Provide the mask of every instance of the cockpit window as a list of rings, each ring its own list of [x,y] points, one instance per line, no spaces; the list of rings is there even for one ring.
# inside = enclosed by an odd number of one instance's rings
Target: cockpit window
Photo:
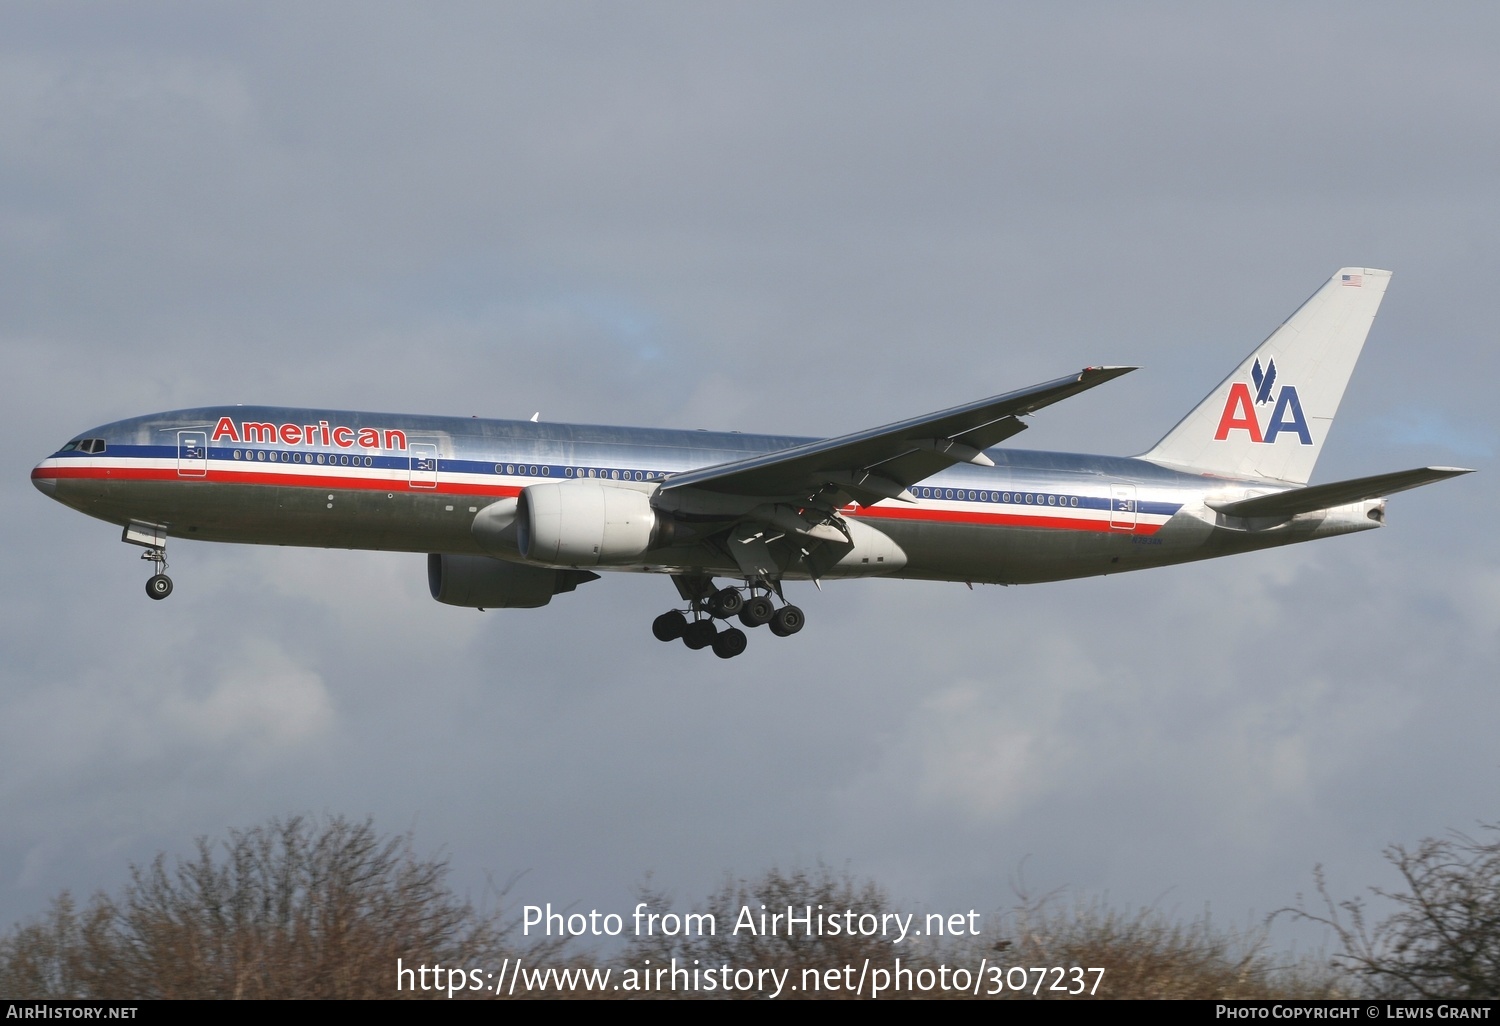
[[[69,442],[61,448],[60,452],[69,452],[79,449],[83,440],[74,440]]]
[[[90,438],[88,439],[76,439],[69,442],[59,451],[63,452],[78,451],[91,454],[103,453],[106,448],[106,440],[101,438]]]

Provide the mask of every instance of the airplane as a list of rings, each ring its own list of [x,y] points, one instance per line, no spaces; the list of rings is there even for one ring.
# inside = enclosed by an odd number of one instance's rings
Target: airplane
[[[654,637],[731,659],[747,649],[746,627],[788,637],[803,629],[804,613],[784,597],[785,582],[880,577],[1007,585],[1061,580],[1164,566],[1366,530],[1384,525],[1387,495],[1470,472],[1465,468],[1427,467],[1309,486],[1314,466],[1390,278],[1389,271],[1354,267],[1340,270],[1152,448],[1133,458],[996,448],[1028,426],[1022,418],[1136,369],[1095,365],[1056,380],[875,428],[827,439],[271,407],[219,406],[154,414],[101,426],[75,437],[32,470],[35,487],[68,506],[117,525],[154,568],[145,589],[156,600],[173,592],[166,561],[167,538],[428,553],[429,591],[440,602],[479,609],[540,607],[611,570],[669,574],[682,602],[653,620]]]

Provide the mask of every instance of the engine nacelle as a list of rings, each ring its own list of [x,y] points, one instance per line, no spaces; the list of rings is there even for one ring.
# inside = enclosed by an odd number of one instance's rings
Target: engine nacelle
[[[586,566],[629,563],[640,558],[651,548],[669,543],[672,523],[652,507],[648,492],[592,480],[531,485],[520,492],[515,522],[517,543],[521,557],[537,563],[568,566]]]
[[[475,608],[533,608],[547,605],[554,595],[574,590],[578,585],[598,578],[597,574],[576,570],[559,570],[510,562],[485,556],[441,554],[428,554],[429,589],[435,599],[446,604]]]

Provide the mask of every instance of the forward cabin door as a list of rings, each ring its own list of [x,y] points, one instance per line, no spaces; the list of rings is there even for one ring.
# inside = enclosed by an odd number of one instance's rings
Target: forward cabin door
[[[437,486],[437,445],[430,443],[411,443],[409,447],[410,457],[410,477],[409,481],[411,489],[420,489],[435,490]]]
[[[179,477],[207,477],[208,441],[206,432],[201,430],[186,430],[177,432],[177,472]]]

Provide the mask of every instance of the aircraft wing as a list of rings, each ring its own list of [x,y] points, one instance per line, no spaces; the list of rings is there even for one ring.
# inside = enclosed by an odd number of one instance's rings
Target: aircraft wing
[[[1229,502],[1210,501],[1206,504],[1222,514],[1238,517],[1286,517],[1381,497],[1473,471],[1467,469],[1444,467],[1426,467],[1321,485],[1296,488]]]
[[[691,488],[754,497],[807,497],[830,485],[865,506],[892,497],[912,501],[907,487],[961,461],[993,466],[983,451],[1026,428],[1020,417],[1134,370],[1130,367],[1089,367],[1075,375],[908,420],[669,477],[661,487],[666,491]]]

